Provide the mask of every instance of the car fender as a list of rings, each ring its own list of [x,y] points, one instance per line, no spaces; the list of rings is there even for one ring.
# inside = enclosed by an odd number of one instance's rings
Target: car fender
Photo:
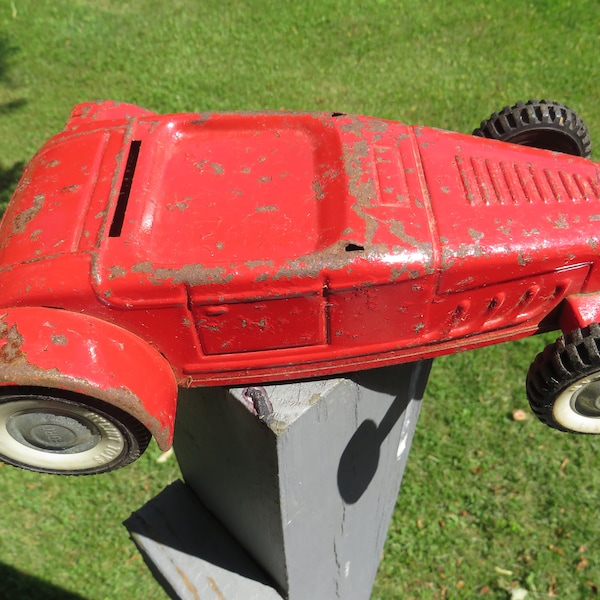
[[[582,329],[593,323],[600,323],[600,294],[596,292],[590,293],[574,294],[567,297],[564,302],[561,313],[559,325],[561,330],[566,334],[578,328]]]
[[[167,449],[172,443],[177,397],[177,386],[175,376],[168,361],[155,349],[136,335],[116,325],[82,313],[43,307],[14,307],[0,310],[0,386],[29,386],[68,390],[95,398],[120,408],[140,421],[152,433],[161,449]]]

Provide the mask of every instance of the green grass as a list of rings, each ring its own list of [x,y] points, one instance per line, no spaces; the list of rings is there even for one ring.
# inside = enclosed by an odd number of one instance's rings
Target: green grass
[[[600,140],[600,79],[598,75],[600,5],[594,0],[469,1],[437,2],[432,0],[304,1],[168,0],[0,0],[0,204],[8,200],[24,164],[48,136],[61,129],[73,103],[106,97],[136,103],[160,112],[278,108],[356,112],[470,132],[491,111],[520,99],[547,97],[567,103],[584,115],[595,139]],[[600,585],[600,529],[596,516],[600,475],[596,475],[599,443],[595,438],[570,436],[548,430],[534,420],[513,421],[511,410],[526,407],[523,384],[528,364],[547,340],[533,339],[436,360],[412,452],[373,595],[373,599],[510,598],[510,589],[527,588],[530,598],[592,599]],[[0,596],[25,599],[46,598],[164,598],[120,522],[178,475],[175,463],[157,464],[155,446],[142,460],[124,471],[94,478],[66,479],[41,476],[6,467],[0,469],[3,508],[0,525]]]
[[[569,436],[547,429],[529,414],[522,387],[528,358],[536,352],[542,340],[536,338],[437,360],[434,368],[390,532],[374,598],[508,598],[507,591],[519,587],[531,591],[530,598],[550,598],[552,591],[561,598],[591,598],[600,582],[600,529],[595,518],[598,499],[598,477],[594,474],[600,442],[597,438]],[[527,410],[527,421],[513,420],[513,410]]]
[[[110,599],[161,599],[166,597],[159,585],[154,581],[122,524],[123,520],[162,490],[168,482],[180,476],[174,457],[164,464],[155,462],[161,451],[153,444],[144,456],[129,468],[96,477],[65,478],[39,475],[4,466],[0,470],[2,490],[2,515],[0,522],[0,598],[31,600],[72,600],[83,598],[91,600]]]

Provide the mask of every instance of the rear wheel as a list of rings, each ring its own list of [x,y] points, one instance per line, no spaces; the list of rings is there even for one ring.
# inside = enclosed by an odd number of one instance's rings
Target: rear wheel
[[[0,397],[0,460],[18,467],[39,472],[69,475],[95,474],[109,471],[125,466],[138,458],[146,448],[151,437],[147,429],[127,413],[107,404],[65,392],[16,390],[14,394]]]
[[[559,338],[555,343],[550,345],[538,356],[530,368],[527,377],[527,393],[531,407],[541,421],[553,428],[577,433],[600,434],[600,325],[594,324],[584,329],[578,329],[565,336]]]
[[[588,128],[582,119],[573,110],[562,104],[555,102],[543,100],[531,100],[526,103],[522,102],[506,107],[500,111],[493,114],[481,123],[480,127],[473,131],[473,135],[533,147],[589,158],[591,154],[591,143]]]

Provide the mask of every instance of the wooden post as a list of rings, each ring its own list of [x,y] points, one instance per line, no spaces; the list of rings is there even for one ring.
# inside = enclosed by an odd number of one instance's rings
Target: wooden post
[[[262,598],[367,600],[370,596],[409,450],[431,364],[431,360],[357,373],[348,378],[337,378],[242,388],[211,388],[183,390],[180,395],[174,448],[187,486],[201,502],[196,510],[206,510],[226,528],[229,543],[240,545],[246,560],[267,577],[240,575],[234,564],[216,573],[206,552],[194,550],[190,528],[184,532],[186,552],[179,552],[175,570],[172,556],[167,561],[178,579],[184,573],[194,589],[210,592],[209,579],[227,600]],[[164,579],[169,579],[159,554],[149,558],[152,544],[161,542],[156,526],[170,511],[164,506],[151,514],[152,501],[126,524],[147,558]],[[177,540],[169,539],[170,548],[178,545]]]

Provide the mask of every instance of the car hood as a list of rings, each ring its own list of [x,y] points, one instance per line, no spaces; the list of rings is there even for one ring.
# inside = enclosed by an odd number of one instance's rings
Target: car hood
[[[64,132],[50,139],[28,164],[5,213],[0,228],[0,264],[5,268],[18,264],[74,252],[94,245],[95,236],[88,225],[100,226],[102,215],[110,198],[113,175],[118,166],[118,149],[123,143],[124,127],[109,127],[71,134]],[[95,210],[96,214],[90,215]]]

